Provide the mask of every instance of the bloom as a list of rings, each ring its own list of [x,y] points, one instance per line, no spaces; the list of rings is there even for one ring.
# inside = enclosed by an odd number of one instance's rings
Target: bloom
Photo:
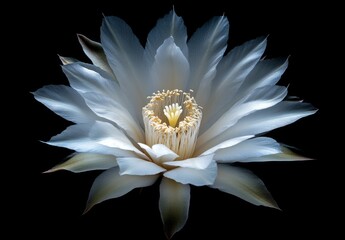
[[[52,137],[48,144],[74,150],[75,154],[67,161],[47,171],[52,172],[63,169],[75,172],[106,170],[94,180],[87,203],[86,211],[102,201],[119,197],[136,188],[149,186],[160,179],[160,192],[159,207],[166,234],[170,238],[185,225],[188,217],[190,186],[208,186],[236,196],[256,205],[279,208],[261,180],[249,171],[234,165],[235,162],[287,161],[307,159],[293,153],[288,149],[271,138],[258,135],[291,123],[316,111],[310,104],[288,100],[287,87],[276,85],[287,66],[287,60],[276,59],[262,60],[266,45],[266,38],[262,37],[245,43],[226,54],[229,26],[226,16],[215,17],[196,31],[188,41],[186,28],[181,18],[172,11],[159,21],[149,35],[144,49],[128,25],[118,17],[104,17],[101,29],[101,43],[96,42],[78,34],[79,41],[92,64],[84,63],[71,58],[61,57],[63,70],[71,86],[54,85],[46,86],[33,93],[36,99],[62,117],[75,123],[60,134]]]

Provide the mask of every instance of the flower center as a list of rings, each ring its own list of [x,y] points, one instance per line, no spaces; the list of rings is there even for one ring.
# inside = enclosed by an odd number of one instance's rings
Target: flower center
[[[180,156],[179,159],[185,159],[192,156],[195,148],[198,132],[202,117],[202,113],[194,98],[188,93],[175,89],[176,90],[159,91],[153,94],[153,96],[148,97],[150,101],[143,109],[142,113],[145,126],[145,132],[146,144],[150,146],[157,144],[163,144]]]

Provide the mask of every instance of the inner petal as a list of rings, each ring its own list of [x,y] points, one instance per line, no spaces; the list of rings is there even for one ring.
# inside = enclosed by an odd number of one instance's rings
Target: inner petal
[[[191,157],[194,151],[200,125],[202,117],[202,113],[193,96],[192,97],[190,92],[184,92],[181,90],[176,89],[174,90],[165,90],[154,93],[153,96],[147,97],[151,100],[143,109],[142,113],[145,126],[145,136],[147,145],[152,146],[155,144],[163,144],[180,156],[180,159],[185,159]]]

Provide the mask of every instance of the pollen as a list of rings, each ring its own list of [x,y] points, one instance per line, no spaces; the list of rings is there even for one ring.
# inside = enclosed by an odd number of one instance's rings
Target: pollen
[[[159,91],[148,97],[150,100],[148,104],[144,107],[142,111],[145,128],[145,133],[146,143],[150,146],[157,144],[164,144],[177,154],[178,154],[180,159],[185,159],[193,156],[202,116],[201,107],[198,106],[195,100],[191,95],[191,92],[184,92],[181,90],[176,89],[174,90],[165,90]]]

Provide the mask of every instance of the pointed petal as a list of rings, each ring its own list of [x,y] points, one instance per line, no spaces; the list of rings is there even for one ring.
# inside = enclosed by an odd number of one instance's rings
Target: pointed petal
[[[222,133],[229,128],[234,125],[242,118],[248,115],[253,112],[273,106],[282,101],[287,94],[287,90],[286,87],[280,86],[269,86],[258,89],[251,95],[245,97],[242,101],[240,101],[226,112],[210,127],[198,138],[198,144],[203,144],[213,138]]]
[[[169,179],[163,178],[160,185],[160,191],[159,208],[164,226],[164,229],[168,239],[171,239],[174,234],[179,231],[183,228],[188,218],[188,214],[190,201],[190,186],[181,184]]]
[[[293,152],[289,149],[283,146],[281,146],[281,148],[282,152],[277,154],[267,155],[265,155],[258,157],[249,158],[244,161],[244,160],[240,162],[262,162],[281,161],[300,161],[313,160],[310,158],[308,158],[297,154]]]
[[[162,144],[156,144],[151,147],[153,148],[151,148],[145,144],[141,143],[139,143],[140,147],[144,149],[150,156],[155,162],[160,163],[166,162],[168,161],[172,161],[179,157],[177,154],[164,145]]]
[[[175,41],[175,43],[181,50],[184,56],[188,58],[187,35],[187,30],[181,17],[177,16],[174,10],[171,10],[169,14],[166,15],[162,18],[158,20],[156,26],[152,29],[148,35],[147,41],[144,54],[146,59],[149,64],[154,62],[154,59],[156,55],[157,50],[163,43],[166,39],[172,36]]]
[[[78,153],[68,160],[60,164],[55,166],[49,170],[44,173],[48,173],[53,172],[60,170],[67,170],[76,173],[95,170],[105,170],[117,166],[116,157],[112,155],[108,155],[91,153]]]
[[[172,179],[183,184],[191,184],[196,186],[200,186],[209,185],[213,184],[217,174],[217,165],[215,161],[211,161],[207,168],[203,169],[188,168],[180,167],[174,169],[164,173],[164,176],[168,178]]]
[[[222,191],[236,196],[242,199],[255,205],[261,205],[265,206],[279,209],[277,204],[261,180],[251,172],[238,167],[231,166],[222,164],[218,164],[218,172],[217,177],[214,183],[211,187],[216,188]]]
[[[60,60],[64,66],[65,65],[70,64],[75,62],[79,62],[80,61],[74,58],[69,57],[65,57],[58,55]]]
[[[105,17],[102,24],[101,31],[101,42],[110,66],[115,74],[118,81],[123,91],[123,95],[128,97],[127,99],[135,111],[137,119],[141,119],[141,109],[146,101],[147,95],[143,93],[146,85],[146,78],[144,70],[145,66],[143,66],[143,48],[129,26],[122,20],[116,17]]]
[[[212,161],[214,155],[212,154],[208,155],[206,155],[193,158],[188,158],[190,159],[176,161],[166,162],[164,163],[165,165],[181,167],[186,168],[200,169],[204,169],[208,167]]]
[[[33,94],[36,100],[40,102],[60,116],[70,121],[77,123],[86,123],[91,122],[98,118],[90,109],[86,104],[84,99],[73,89],[67,86],[61,85],[49,85],[39,89],[35,92]]]
[[[262,133],[284,126],[292,123],[303,117],[313,114],[317,111],[311,104],[299,102],[295,102],[283,101],[272,107],[262,110],[255,112],[245,117],[240,120],[232,127],[228,129],[220,136],[219,136],[217,141],[222,141],[222,139],[226,139],[250,134],[258,134]]]
[[[121,143],[121,141],[124,137],[119,134],[119,135],[114,141],[118,140],[121,144],[117,146],[108,146],[101,144],[103,139],[100,136],[98,140],[90,137],[90,131],[97,131],[98,125],[94,126],[94,123],[86,123],[84,124],[79,124],[73,125],[69,127],[61,133],[51,138],[50,141],[46,142],[47,144],[55,146],[63,147],[74,150],[78,152],[87,152],[103,154],[110,154],[115,156],[119,156],[128,157],[136,156],[132,151],[128,150],[132,148],[130,145],[124,147],[127,149],[121,149],[117,147],[127,143]],[[102,136],[105,138],[108,136]]]
[[[214,113],[219,111],[224,105],[228,106],[233,105],[233,100],[236,95],[238,90],[245,79],[259,61],[266,48],[267,40],[264,36],[256,39],[249,41],[233,49],[222,59],[217,67],[217,74],[212,83],[213,86],[212,91],[218,93],[216,98],[207,99],[207,103],[211,107],[205,107],[205,110],[203,112],[203,121],[208,121],[209,115],[214,115]],[[211,109],[211,111],[207,111],[207,109]]]
[[[110,67],[107,61],[106,56],[103,49],[101,44],[92,40],[91,40],[85,36],[80,34],[78,34],[78,40],[82,47],[84,52],[89,58],[95,66],[99,67],[113,76],[114,80],[116,80]]]
[[[236,144],[238,144],[250,138],[254,137],[254,135],[246,135],[248,136],[243,136],[235,138],[229,139],[216,145],[216,146],[210,147],[210,145],[207,144],[196,149],[195,154],[198,154],[203,153],[200,155],[205,155],[209,154],[214,153],[219,150],[226,148],[233,147],[231,146],[236,146]],[[209,146],[210,148],[208,148]]]
[[[152,162],[138,158],[120,158],[118,160],[117,159],[120,170],[120,175],[127,175],[125,174],[132,175],[154,175],[167,170],[159,166]]]
[[[239,162],[246,162],[250,161],[250,159],[254,158],[258,158],[263,156],[281,153],[282,150],[280,144],[275,141],[274,139],[266,137],[258,137],[256,138],[250,139],[242,142],[236,145],[226,148],[221,149],[216,152],[214,159],[218,162],[226,163]]]
[[[102,94],[88,92],[83,94],[85,101],[89,108],[99,116],[108,120],[116,124],[120,128],[124,130],[135,142],[139,142],[144,141],[144,134],[141,128],[133,118],[131,114],[127,110],[125,107],[118,102]]]
[[[196,93],[196,100],[200,106],[204,106],[210,95],[210,91],[211,81],[214,77],[216,73],[216,68],[226,49],[229,29],[229,24],[227,18],[223,16],[219,17],[215,17],[208,22],[194,33],[188,43],[190,68],[191,74],[189,85],[186,89],[193,89]]]
[[[174,42],[173,37],[168,37],[163,43],[157,50],[157,53],[155,57],[155,61],[153,65],[151,70],[153,82],[152,83],[153,91],[165,89],[185,89],[189,75],[189,65],[188,61],[178,46]]]
[[[115,167],[117,168],[112,168],[104,172],[97,177],[94,182],[91,188],[88,199],[86,208],[84,212],[88,211],[95,205],[106,200],[119,197],[124,195],[129,192],[135,188],[151,186],[157,180],[158,176],[154,175],[150,176],[143,176],[119,175],[119,168]]]

